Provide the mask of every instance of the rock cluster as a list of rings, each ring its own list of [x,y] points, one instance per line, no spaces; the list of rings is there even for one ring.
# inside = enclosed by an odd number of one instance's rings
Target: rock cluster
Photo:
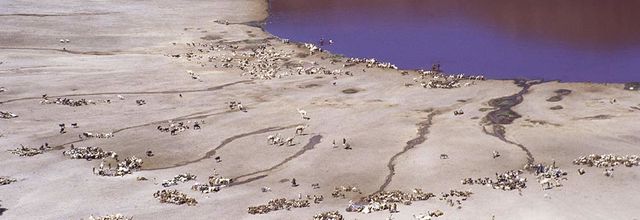
[[[274,199],[270,200],[266,205],[261,205],[248,207],[248,214],[264,214],[268,213],[272,211],[283,210],[289,210],[293,208],[300,208],[309,207],[311,204],[310,200],[310,196],[306,196],[308,197],[304,199],[288,199],[284,198]],[[314,194],[315,203],[318,203],[322,201],[322,196],[315,196]]]
[[[77,100],[66,98],[57,98],[53,101],[49,100],[46,96],[43,96],[43,100],[39,102],[42,104],[52,104],[65,105],[73,107],[85,106],[86,105],[92,104],[96,104],[96,101],[85,99],[84,98]],[[110,100],[103,100],[103,102],[108,103],[110,103]]]
[[[111,151],[104,151],[102,148],[98,147],[75,147],[72,145],[70,150],[66,151],[63,151],[63,155],[68,156],[72,159],[84,159],[88,160],[99,159],[110,157],[113,158],[117,158],[117,154],[115,152]]]
[[[457,80],[485,80],[485,77],[482,75],[475,75],[455,74],[446,74],[442,71],[438,69],[434,70],[433,69],[431,70],[418,70],[418,72],[422,78],[429,76],[433,77],[435,79]]]
[[[22,157],[29,157],[44,153],[44,152],[49,151],[52,149],[52,148],[47,145],[43,145],[38,148],[31,148],[23,146],[20,147],[13,150],[9,150],[9,152],[15,155]]]
[[[0,177],[0,185],[7,185],[17,181],[16,179],[8,177]]]
[[[451,190],[447,193],[441,193],[441,197],[438,199],[446,202],[450,207],[457,206],[458,210],[462,208],[462,202],[467,200],[473,193],[470,191]]]
[[[444,215],[444,212],[440,210],[437,210],[433,211],[429,211],[425,214],[415,214],[413,215],[414,219],[419,220],[431,220],[432,218],[436,218],[441,216]]]
[[[460,182],[464,185],[472,185],[476,184],[480,185],[489,186],[495,189],[499,189],[507,191],[514,190],[518,190],[526,188],[527,179],[521,176],[524,172],[521,170],[512,170],[501,173],[496,173],[496,177],[495,180],[488,177],[475,179],[469,178],[464,179]]]
[[[380,62],[372,58],[370,59],[352,58],[350,58],[346,60],[347,65],[345,66],[349,66],[349,64],[366,64],[366,68],[371,68],[376,67],[386,69],[392,69],[397,70],[398,68],[397,66],[392,64],[388,62]]]
[[[532,170],[537,179],[537,181],[541,184],[544,189],[551,189],[555,187],[559,187],[563,185],[559,182],[562,180],[566,180],[567,172],[563,171],[554,165],[534,164],[536,165],[530,164],[526,166],[525,165],[525,169]]]
[[[193,206],[197,205],[197,200],[196,202],[195,198],[190,197],[183,193],[178,191],[179,190],[161,190],[153,194],[154,198],[157,198],[160,202],[161,203],[169,203],[179,205],[186,204],[189,206]]]
[[[503,173],[496,173],[496,177],[495,180],[491,179],[488,177],[475,179],[469,178],[463,179],[462,182],[463,185],[472,185],[476,184],[486,186],[490,186],[495,189],[499,189],[507,191],[512,190],[518,190],[522,189],[527,188],[527,178],[519,176],[525,172],[521,170],[510,170]]]
[[[199,191],[203,193],[207,193],[216,192],[220,191],[221,188],[226,187],[231,184],[232,180],[230,178],[226,178],[222,177],[218,174],[214,174],[214,175],[209,177],[209,182],[205,184],[203,184],[197,183],[193,185],[191,189],[195,191]]]
[[[15,114],[10,112],[0,111],[0,118],[5,119],[10,119],[18,117],[19,116]]]
[[[176,185],[178,185],[178,182],[183,182],[183,183],[191,180],[195,180],[197,177],[198,176],[189,173],[186,173],[182,174],[175,175],[173,179],[165,180],[162,182],[162,186],[164,187],[168,187]]]
[[[139,170],[141,167],[143,162],[142,159],[140,159],[134,156],[131,157],[127,158],[126,157],[124,161],[119,162],[117,166],[115,175],[118,176],[123,176],[127,174],[131,174],[133,170]]]
[[[444,213],[444,212],[440,210],[436,210],[434,211],[428,211],[428,215],[431,217],[439,217],[445,214]]]
[[[361,194],[363,193],[356,187],[352,186],[338,186],[340,187],[335,187],[334,191],[332,192],[332,196],[335,198],[340,198],[338,197],[345,198],[346,198],[346,192],[351,192]]]
[[[420,78],[414,78],[414,82],[419,82],[425,88],[430,88],[449,89],[461,87],[460,80],[485,80],[484,76],[480,75],[476,76],[471,75],[467,76],[463,74],[453,74],[445,75],[442,71],[436,70],[427,70],[429,71],[422,70],[418,71]],[[469,82],[464,84],[465,86],[469,86],[476,83],[474,82]],[[432,80],[424,81],[425,78],[429,78]]]
[[[200,76],[192,71],[193,70],[187,70],[187,74],[193,79],[198,80],[200,79]]]
[[[361,202],[357,203],[351,203],[345,211],[352,212],[357,212],[368,213],[376,211],[388,210],[392,212],[398,211],[396,210],[397,202],[405,205],[411,205],[413,201],[425,201],[436,196],[432,193],[426,193],[419,189],[414,189],[412,193],[406,193],[398,190],[392,191],[384,191],[373,194],[368,196],[361,199]]]
[[[79,135],[80,140],[81,139],[94,138],[111,138],[114,136],[112,132],[106,133],[97,133],[87,132],[83,132],[83,133]]]
[[[212,186],[208,184],[204,184],[196,183],[190,188],[194,191],[198,191],[202,193],[209,193],[221,191],[219,186]]]
[[[171,122],[166,126],[157,126],[157,130],[161,132],[168,132],[172,135],[176,135],[182,132],[192,128],[195,130],[197,130],[201,129],[201,125],[202,126],[200,122],[196,121],[193,124],[193,126],[190,125],[192,121],[189,121],[185,122],[179,122],[175,123]],[[202,121],[202,124],[204,124],[204,121]]]
[[[595,154],[591,154],[587,156],[582,156],[574,160],[572,164],[579,165],[586,165],[590,167],[594,166],[597,167],[614,167],[620,165],[624,165],[628,167],[640,166],[640,156],[636,155],[626,155],[622,156],[613,154],[605,154],[599,155]]]
[[[114,170],[110,168],[105,168],[104,165],[104,160],[101,164],[100,166],[96,171],[94,167],[94,171],[97,175],[106,176],[123,176],[129,174],[130,174],[134,171],[140,169],[143,163],[142,159],[137,158],[135,155],[131,157],[126,158],[122,161],[118,161],[116,168]]]
[[[98,216],[94,216],[92,214],[89,218],[89,220],[131,220],[134,218],[132,217],[128,217],[121,214],[111,214],[110,215]]]
[[[246,108],[244,107],[240,101],[230,101],[228,104],[229,109],[232,110],[238,109],[238,110],[246,112]]]
[[[292,59],[292,53],[283,49],[277,49],[271,46],[265,45],[244,48],[240,49],[235,43],[230,43],[215,45],[207,43],[199,43],[193,42],[186,45],[193,48],[192,52],[187,52],[184,57],[189,61],[194,61],[198,63],[203,67],[208,65],[212,65],[216,68],[236,68],[242,71],[242,76],[249,76],[253,79],[269,80],[288,76],[305,74],[306,75],[319,74],[334,75],[351,74],[347,71],[343,72],[341,69],[329,70],[324,67],[318,67],[316,62],[311,62],[311,65],[305,65],[303,61],[295,62]],[[321,49],[309,43],[308,48],[312,52],[316,52],[321,51]],[[170,55],[175,58],[182,58],[180,54]],[[303,44],[298,47],[304,47]],[[305,57],[309,54],[303,54]]]
[[[219,186],[224,187],[229,185],[232,183],[232,179],[228,178],[225,178],[216,173],[213,174],[215,175],[209,176],[209,185],[215,186]]]
[[[316,220],[344,220],[344,217],[337,211],[328,211],[318,214],[314,215],[313,219]]]
[[[455,88],[459,88],[460,86],[460,84],[458,80],[433,80],[426,83],[424,82],[421,83],[422,87],[427,88],[450,89]]]
[[[276,135],[269,135],[267,138],[267,143],[270,145],[278,146],[282,146],[286,144],[289,146],[293,146],[296,144],[293,142],[296,136],[286,138],[281,136],[279,133],[274,134]]]
[[[313,44],[309,43],[305,43],[304,46],[304,47],[308,49],[310,54],[312,55],[317,52],[322,52],[323,50],[319,47]]]

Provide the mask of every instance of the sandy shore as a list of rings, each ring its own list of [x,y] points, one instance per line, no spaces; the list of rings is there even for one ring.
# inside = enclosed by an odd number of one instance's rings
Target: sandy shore
[[[460,210],[436,198],[399,206],[393,219],[413,219],[412,215],[440,209],[446,214],[439,219],[534,219],[635,219],[640,217],[640,168],[616,167],[613,177],[603,175],[603,168],[576,166],[571,162],[580,156],[592,154],[638,154],[640,141],[640,92],[625,90],[622,84],[561,83],[551,82],[533,84],[526,90],[512,81],[461,81],[473,85],[450,89],[427,89],[412,80],[419,75],[385,68],[368,68],[363,64],[343,68],[346,58],[319,52],[309,56],[307,48],[291,43],[285,43],[254,25],[266,18],[268,5],[263,0],[155,1],[74,1],[21,1],[0,3],[0,86],[7,90],[0,93],[0,111],[11,112],[20,117],[0,120],[0,176],[15,178],[17,182],[0,186],[0,219],[86,219],[91,215],[119,213],[139,219],[312,219],[313,215],[326,211],[338,210],[348,219],[384,219],[390,216],[388,210],[366,214],[344,211],[350,202],[380,190],[410,190],[420,188],[437,196],[452,189],[473,191]],[[495,177],[495,173],[522,168],[529,161],[556,165],[569,173],[561,186],[545,191],[527,171],[527,187],[522,192],[497,190],[485,186],[460,184],[463,178]],[[354,74],[283,74],[296,68],[282,69],[274,79],[266,80],[251,75],[234,60],[232,67],[223,67],[222,57],[239,57],[259,47],[291,56],[277,59],[283,66],[322,67],[326,69],[349,71]],[[164,189],[159,183],[181,173],[189,172],[198,176],[197,182],[205,182],[214,171],[237,182],[217,193],[203,194],[190,189],[193,181],[171,187],[197,199],[197,206],[163,204],[153,197],[154,192]],[[135,155],[143,159],[142,170],[121,177],[108,177],[91,174],[101,161],[72,160],[62,155],[72,142],[76,147],[100,147],[124,157]],[[324,201],[306,208],[270,212],[262,215],[249,215],[246,209],[276,198],[296,198],[300,195],[324,195]],[[498,109],[490,100],[519,94],[522,102],[507,108],[519,115],[512,123],[498,125],[487,122],[487,115]],[[203,121],[202,130],[189,129],[176,135],[161,132],[155,127],[168,125],[170,121]],[[52,100],[60,97],[97,100],[96,104],[75,107],[40,103],[44,93]],[[7,152],[22,145],[38,147],[46,142],[55,149],[32,157],[19,157]],[[303,134],[294,137],[294,146],[275,146],[267,144],[267,137],[278,133],[293,138],[297,125],[308,125]],[[334,187],[356,185],[364,194],[349,194],[344,198],[332,198]],[[113,132],[113,138],[78,139],[83,132]],[[241,101],[247,112],[229,109],[229,101]],[[58,133],[60,123],[78,123],[78,128],[67,127],[64,134]],[[345,151],[340,145],[344,137],[354,149]],[[311,119],[303,120],[296,108],[305,109]],[[491,133],[496,125],[505,133]],[[576,170],[585,167],[586,174],[580,176]],[[292,177],[301,186],[291,188]],[[492,151],[500,151],[501,157],[493,158]],[[271,187],[271,192],[261,192],[261,187]],[[147,150],[153,150],[154,157],[145,156]],[[456,116],[453,112],[462,109],[465,114]],[[137,105],[135,100],[145,100],[145,105]],[[59,39],[69,39],[69,43],[60,43]],[[340,147],[331,147],[334,139]],[[572,91],[558,93],[559,88]],[[136,181],[143,176],[149,181]]]

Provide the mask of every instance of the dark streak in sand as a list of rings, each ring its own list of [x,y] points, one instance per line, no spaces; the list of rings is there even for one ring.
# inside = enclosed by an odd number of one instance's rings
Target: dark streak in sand
[[[607,115],[595,115],[597,116],[593,116],[578,118],[574,120],[604,120],[613,118],[615,116]]]
[[[215,35],[207,35],[202,37],[199,39],[206,40],[218,40],[222,39],[222,37]]]
[[[551,125],[556,127],[560,127],[562,126],[561,124],[553,123],[543,120],[537,120],[529,119],[525,119],[525,121],[532,123],[530,124],[541,125]]]
[[[229,111],[210,113],[214,110],[207,110],[193,113],[186,115],[170,119],[151,122],[143,124],[126,127],[117,129],[112,131],[113,135],[114,134],[125,131],[126,130],[138,128],[157,124],[164,123],[168,121],[185,120],[189,120],[200,119],[212,116],[217,115],[228,113],[234,111]],[[73,141],[61,144],[52,148],[55,150],[61,150],[65,148],[63,146],[77,143],[82,142],[90,139],[89,138],[85,139],[80,139]]]
[[[352,88],[348,89],[342,90],[342,93],[347,94],[354,94],[360,92],[360,90]]]
[[[223,114],[232,112],[234,111],[230,110],[222,112],[208,113],[214,110],[205,110],[207,111],[202,111],[193,113],[186,115],[170,119],[151,122],[143,124],[117,129],[113,131],[114,134],[127,130],[142,127],[159,124],[168,122],[168,121],[189,120],[200,119],[205,118],[211,116]]]
[[[321,87],[321,85],[317,84],[307,84],[305,85],[299,85],[298,88],[302,88],[303,89],[317,87]]]
[[[532,164],[535,160],[535,159],[531,152],[523,145],[519,143],[506,139],[505,135],[506,131],[503,125],[493,125],[492,128],[493,129],[491,132],[487,131],[485,126],[483,126],[483,131],[484,133],[498,138],[502,141],[506,143],[514,145],[518,147],[527,154],[527,164]]]
[[[566,96],[572,93],[572,91],[567,89],[559,89],[555,91],[556,95],[549,98],[545,101],[552,102],[558,102],[562,100],[564,96]]]
[[[191,164],[199,162],[203,160],[208,159],[215,155],[217,151],[223,148],[223,147],[236,140],[250,136],[260,134],[277,131],[288,129],[298,126],[297,124],[295,125],[291,125],[284,127],[271,127],[247,133],[236,135],[228,138],[224,140],[217,146],[209,151],[202,157],[191,161],[187,161],[172,165],[164,167],[145,169],[141,170],[160,170],[174,168]]]
[[[563,109],[563,106],[559,105],[555,105],[557,106],[553,106],[548,109],[552,110],[559,110]]]
[[[523,89],[515,94],[510,96],[502,97],[490,100],[488,104],[497,109],[488,113],[483,120],[483,133],[499,138],[503,142],[517,146],[527,154],[527,163],[533,163],[535,159],[531,152],[522,144],[506,139],[505,135],[506,131],[504,125],[512,123],[515,119],[522,117],[518,113],[512,110],[511,108],[523,102],[523,95],[528,93],[529,87],[542,83],[541,81],[534,81],[516,80],[515,83]],[[487,131],[486,126],[491,126],[491,130]]]
[[[158,91],[154,91],[146,92],[142,91],[132,92],[110,92],[90,93],[70,94],[49,96],[49,98],[68,97],[88,96],[107,95],[138,95],[161,94],[168,94],[189,93],[204,92],[220,90],[220,89],[237,84],[250,82],[253,80],[242,80],[238,81],[229,83],[207,88],[202,89],[186,90],[178,90]],[[5,101],[1,101],[0,104],[4,104],[17,101],[30,100],[36,99],[40,99],[43,97],[27,97],[7,100]]]
[[[322,137],[321,135],[316,135],[311,137],[308,144],[307,144],[300,150],[293,155],[288,157],[281,162],[267,169],[253,172],[246,174],[233,178],[233,183],[232,181],[231,186],[239,185],[248,183],[268,176],[268,174],[264,174],[263,173],[266,173],[274,170],[282,166],[288,162],[302,155],[308,151],[314,149],[315,145],[320,144]],[[257,175],[255,174],[263,174],[255,177],[250,178],[240,181],[236,180],[250,176]]]
[[[388,162],[387,165],[389,172],[386,177],[384,182],[374,194],[384,191],[386,187],[390,184],[395,174],[395,162],[397,158],[412,149],[416,146],[425,142],[426,140],[426,136],[429,132],[429,128],[431,127],[433,118],[439,112],[433,111],[428,115],[426,120],[418,123],[417,135],[416,137],[406,142],[406,144],[402,151],[399,152],[392,156]]]

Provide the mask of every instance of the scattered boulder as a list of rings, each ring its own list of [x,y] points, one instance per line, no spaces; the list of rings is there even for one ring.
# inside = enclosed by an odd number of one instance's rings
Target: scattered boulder
[[[5,185],[11,184],[12,183],[17,182],[17,180],[13,178],[7,177],[0,177],[0,186]]]
[[[89,220],[133,220],[133,217],[128,217],[121,214],[112,214],[108,215],[100,216],[94,216],[92,214],[89,218]]]
[[[337,211],[328,211],[318,214],[314,215],[313,219],[316,220],[344,220],[344,217]]]
[[[167,203],[179,205],[187,204],[189,206],[194,206],[198,203],[195,198],[190,197],[183,193],[178,191],[179,190],[161,190],[153,194],[154,198],[158,199],[161,203]]]

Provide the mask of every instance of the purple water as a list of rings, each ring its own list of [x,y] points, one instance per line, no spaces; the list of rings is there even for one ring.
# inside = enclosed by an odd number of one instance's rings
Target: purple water
[[[558,80],[569,82],[623,82],[640,81],[640,0],[619,0],[613,1],[589,0],[388,0],[271,0],[270,13],[266,28],[272,34],[295,41],[318,43],[321,38],[331,39],[336,43],[322,47],[332,52],[352,57],[366,57],[391,62],[404,69],[428,69],[433,63],[440,63],[446,72],[454,73],[483,74],[489,78],[500,79],[524,78],[531,79]]]

